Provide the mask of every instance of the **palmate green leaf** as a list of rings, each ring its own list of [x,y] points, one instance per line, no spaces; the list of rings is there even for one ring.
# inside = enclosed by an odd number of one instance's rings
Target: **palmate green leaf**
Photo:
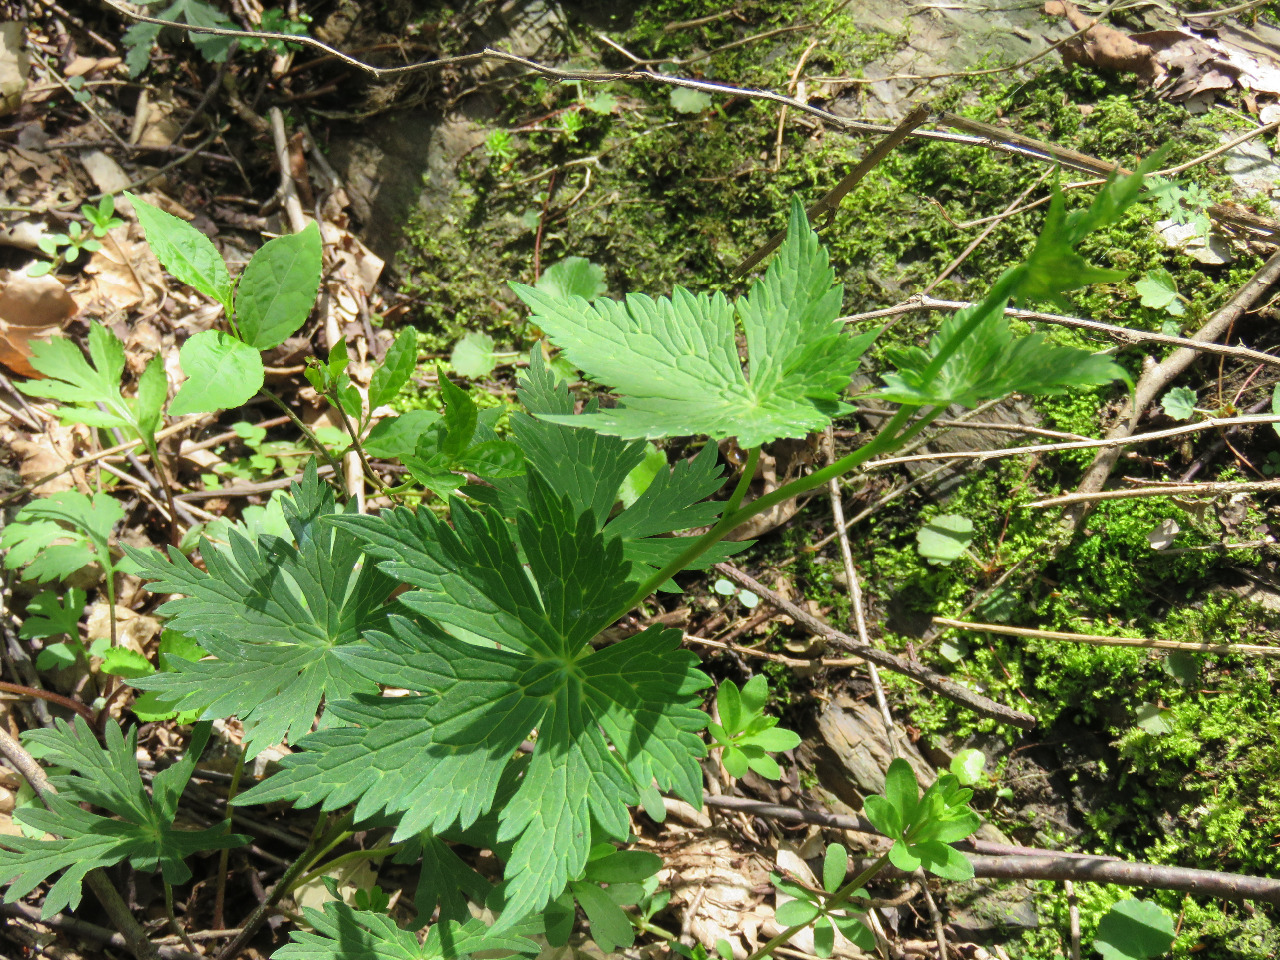
[[[88,337],[89,355],[88,361],[73,340],[58,336],[47,342],[35,340],[31,343],[31,365],[48,379],[17,383],[18,388],[28,395],[60,401],[56,413],[62,423],[81,423],[94,427],[123,429],[140,439],[149,439],[157,428],[167,391],[167,384],[162,363],[158,357],[151,360],[138,380],[137,397],[131,400],[122,396],[121,381],[125,365],[124,345],[108,328],[97,322],[90,324]]]
[[[494,352],[495,343],[492,337],[482,332],[472,331],[467,333],[455,343],[451,351],[449,361],[452,368],[458,375],[472,379],[488,376],[497,365],[498,359]]]
[[[293,941],[272,954],[272,960],[445,960],[463,960],[478,952],[499,951],[498,955],[539,953],[539,945],[527,937],[537,932],[537,925],[531,923],[503,934],[495,933],[477,918],[462,922],[451,920],[433,925],[422,945],[413,931],[400,929],[387,913],[356,910],[338,899],[324,903],[323,911],[304,907],[303,912],[312,931],[294,930],[290,934]]]
[[[566,385],[557,382],[538,350],[534,350],[518,396],[529,412],[512,414],[511,429],[529,467],[559,493],[568,496],[577,512],[591,511],[606,536],[622,538],[624,558],[632,564],[630,579],[635,584],[673,559],[687,546],[687,539],[670,534],[715,523],[723,504],[706,499],[723,485],[723,473],[717,462],[715,445],[709,444],[691,461],[678,462],[674,468],[659,470],[639,498],[614,518],[609,517],[630,472],[644,460],[644,442],[630,441],[548,420],[543,414],[571,416],[575,405]],[[528,502],[528,478],[496,479],[489,488],[467,488],[466,492],[484,501],[500,505],[502,514],[509,516]],[[750,546],[750,541],[717,543],[691,567],[700,570]]]
[[[672,789],[692,802],[700,800],[703,713],[696,708],[697,692],[709,682],[681,646],[680,632],[653,629],[597,652],[589,644],[630,592],[620,542],[602,535],[592,511],[579,511],[536,478],[513,530],[496,512],[453,501],[451,526],[427,511],[394,510],[376,518],[352,515],[329,521],[362,535],[385,573],[417,588],[398,599],[422,621],[391,617],[389,633],[367,632],[367,645],[344,657],[355,671],[418,695],[393,698],[359,697],[330,709],[350,725],[317,732],[283,763],[285,770],[242,796],[246,804],[291,798],[330,809],[356,801],[356,817],[400,814],[399,835],[468,827],[490,811],[520,742],[537,730],[536,746],[511,798],[499,811],[497,843],[511,842],[502,928],[544,905],[584,870],[593,828],[620,840],[628,834],[627,804],[638,802],[638,783]],[[527,570],[512,535],[518,534]]]
[[[560,298],[575,296],[591,301],[604,294],[607,288],[604,268],[583,257],[570,256],[548,267],[536,281],[535,288],[550,296]]]
[[[173,828],[177,804],[211,732],[208,724],[196,725],[185,759],[155,776],[152,795],[148,795],[137,766],[136,729],[125,736],[113,720],[105,729],[106,748],[100,747],[89,725],[77,716],[74,726],[58,719],[54,728],[26,733],[24,740],[40,748],[44,760],[77,772],[50,775],[58,795],[49,797],[47,809],[26,807],[14,815],[24,825],[62,838],[49,840],[5,836],[0,851],[0,880],[9,884],[4,901],[12,903],[58,872],[63,873],[46,894],[42,914],[45,918],[80,904],[83,878],[90,870],[128,860],[138,871],[160,872],[169,883],[185,883],[192,875],[184,860],[194,853],[235,847],[248,841],[246,836],[228,834],[221,824],[197,832]],[[107,817],[82,809],[78,803],[91,804],[111,814]]]
[[[984,401],[1015,392],[1037,395],[1061,394],[1086,386],[1105,384],[1129,378],[1126,370],[1106,355],[1050,342],[1042,332],[1016,338],[1004,314],[1005,302],[991,306],[985,302],[958,312],[944,322],[927,349],[913,348],[888,352],[899,370],[884,376],[885,386],[875,394],[882,399],[905,404],[941,406],[957,403],[972,409]],[[977,313],[987,312],[935,376],[927,372],[941,345],[962,330]]]
[[[335,503],[332,490],[318,480],[313,461],[284,504],[284,513],[296,543],[264,533],[254,540],[233,529],[227,549],[204,549],[205,573],[171,547],[168,560],[155,551],[128,550],[141,568],[141,576],[154,580],[149,589],[179,595],[161,608],[169,627],[194,639],[215,658],[190,662],[178,656],[169,657],[173,671],[140,679],[135,686],[155,691],[176,710],[201,710],[209,718],[238,715],[243,722],[249,756],[285,738],[293,742],[311,729],[322,698],[338,699],[376,690],[376,683],[351,671],[335,654],[341,647],[358,643],[362,631],[386,625],[384,605],[395,584],[365,560],[359,539],[326,521],[344,513]]]
[[[66,578],[96,560],[106,568],[110,566],[109,538],[115,526],[124,516],[124,508],[107,493],[96,493],[91,498],[77,491],[63,491],[28,503],[0,533],[0,548],[6,549],[5,565],[7,569],[24,568],[23,577],[42,583]]]
[[[850,338],[837,323],[843,288],[834,284],[826,253],[811,229],[799,200],[792,207],[788,237],[765,275],[735,307],[746,336],[751,377],[743,371],[736,342],[735,309],[722,294],[697,296],[677,286],[670,299],[631,294],[624,302],[568,296],[556,297],[517,283],[512,287],[533,311],[533,320],[579,369],[623,396],[620,406],[579,416],[543,414],[550,420],[632,440],[701,434],[717,439],[736,437],[745,448],[782,437],[800,437],[825,426],[846,407],[839,401],[859,360],[877,332]]]
[[[1057,185],[1045,224],[1028,262],[1005,271],[986,298],[948,318],[926,348],[913,347],[889,352],[898,371],[884,376],[885,386],[875,394],[882,399],[915,406],[945,406],[955,402],[968,407],[1014,392],[1039,395],[1064,393],[1082,387],[1129,380],[1127,372],[1110,358],[1078,348],[1054,344],[1039,332],[1015,339],[1005,312],[1008,302],[1048,302],[1062,309],[1070,309],[1064,293],[1094,283],[1123,279],[1124,273],[1093,267],[1072,248],[1089,232],[1115,222],[1140,193],[1144,174],[1159,165],[1160,151],[1142,163],[1136,173],[1111,179],[1087,209],[1068,212]]]
[[[452,847],[441,839],[429,833],[423,833],[402,844],[392,862],[408,864],[420,863],[420,871],[413,902],[418,918],[432,918],[438,904],[440,921],[455,920],[462,922],[470,918],[466,898],[483,905],[494,888],[455,853]]]
[[[41,592],[27,603],[27,614],[19,630],[19,637],[23,639],[48,638],[64,635],[79,640],[78,624],[83,613],[87,595],[84,591],[71,587],[63,598],[50,591]]]

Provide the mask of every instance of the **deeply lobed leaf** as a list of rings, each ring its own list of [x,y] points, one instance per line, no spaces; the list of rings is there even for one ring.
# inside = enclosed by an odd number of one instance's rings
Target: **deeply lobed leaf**
[[[421,945],[413,931],[399,929],[387,913],[357,910],[338,900],[325,902],[322,910],[304,907],[303,912],[311,929],[290,931],[293,942],[274,952],[273,960],[422,960],[463,960],[479,952],[496,951],[501,953],[536,954],[540,947],[527,937],[536,932],[536,926],[529,924],[503,934],[495,933],[477,918],[462,922],[451,920],[434,925]]]
[[[428,511],[391,510],[379,517],[341,516],[329,521],[364,537],[383,571],[416,587],[399,600],[422,619],[391,618],[389,632],[367,631],[365,645],[339,654],[361,675],[417,694],[388,699],[365,696],[332,706],[332,713],[352,725],[321,731],[302,741],[304,751],[284,759],[285,770],[243,796],[244,803],[290,798],[331,808],[355,801],[357,818],[382,813],[401,816],[397,835],[465,829],[493,810],[502,782],[513,784],[513,794],[498,810],[496,843],[510,845],[503,928],[543,906],[582,873],[593,830],[622,840],[630,830],[626,807],[655,781],[696,803],[700,796],[701,714],[696,695],[708,682],[676,631],[651,630],[596,652],[588,643],[610,620],[629,590],[621,543],[602,534],[595,513],[552,491],[534,472],[513,530],[494,510],[453,502],[451,527]],[[517,780],[509,777],[517,747],[536,730],[536,746]]]
[[[25,807],[14,815],[22,824],[58,836],[62,839],[36,839],[24,836],[4,837],[0,857],[0,880],[9,884],[4,900],[12,903],[55,874],[63,873],[46,894],[42,915],[48,917],[80,903],[83,877],[91,870],[128,860],[136,869],[147,872],[160,871],[169,883],[183,883],[192,876],[184,860],[195,853],[239,846],[249,838],[227,833],[223,824],[196,831],[174,829],[176,806],[211,732],[208,723],[196,727],[185,759],[155,777],[153,795],[148,795],[137,766],[136,729],[125,736],[113,721],[105,729],[106,748],[100,747],[89,725],[77,716],[74,726],[58,719],[54,728],[29,732],[23,739],[41,748],[44,759],[77,772],[52,774],[49,779],[59,794],[49,797],[47,809]],[[91,804],[110,813],[107,817],[82,809],[77,803]]]
[[[797,199],[792,206],[788,237],[764,276],[735,307],[747,339],[750,376],[741,367],[736,339],[735,309],[723,295],[693,294],[678,286],[670,298],[632,294],[623,302],[600,298],[592,302],[569,294],[554,295],[516,283],[512,287],[533,311],[533,319],[581,370],[624,396],[619,407],[581,415],[543,414],[546,419],[628,439],[705,435],[717,439],[736,437],[745,448],[782,437],[800,437],[826,426],[845,407],[839,402],[858,361],[877,333],[850,338],[837,323],[843,289],[834,283],[826,253],[809,225],[803,207]]]
[[[1129,379],[1126,371],[1108,357],[1077,348],[1054,344],[1039,332],[1015,339],[1005,312],[1008,302],[1048,302],[1069,309],[1064,293],[1090,284],[1123,279],[1124,273],[1093,267],[1073,247],[1092,230],[1115,222],[1140,193],[1144,174],[1159,164],[1160,152],[1147,159],[1134,174],[1112,178],[1087,209],[1067,212],[1061,192],[1056,187],[1044,227],[1028,261],[1003,273],[985,300],[955,314],[945,322],[926,348],[912,347],[891,352],[897,371],[884,376],[885,386],[876,395],[883,399],[915,406],[945,406],[955,402],[968,407],[1009,393],[1058,394],[1082,387]]]
[[[715,445],[709,444],[691,461],[680,461],[672,469],[659,469],[652,482],[633,504],[609,519],[628,474],[644,458],[644,444],[548,420],[544,415],[572,416],[575,404],[566,386],[558,382],[542,360],[540,351],[534,351],[518,394],[529,412],[512,414],[512,431],[529,465],[551,488],[568,497],[576,511],[591,511],[606,536],[621,538],[624,559],[631,563],[630,579],[634,584],[675,557],[687,544],[687,539],[670,534],[714,523],[723,505],[706,499],[723,485],[723,474],[717,464]],[[498,507],[503,516],[511,516],[528,501],[529,478],[493,479],[491,487],[468,487],[466,493]],[[692,565],[697,570],[728,557],[751,545],[747,542],[717,544]]]
[[[154,592],[178,594],[161,608],[172,629],[196,639],[214,658],[194,662],[172,656],[173,670],[137,680],[136,687],[155,691],[176,710],[201,710],[208,718],[238,715],[244,724],[249,756],[282,739],[296,740],[311,729],[322,699],[338,699],[376,690],[376,683],[355,673],[335,656],[341,647],[357,644],[363,630],[386,626],[385,604],[395,583],[366,562],[360,539],[325,520],[345,513],[335,505],[333,492],[318,480],[313,462],[283,505],[295,541],[262,533],[255,541],[233,529],[227,550],[205,549],[206,573],[171,547],[168,559],[154,551],[129,550]]]

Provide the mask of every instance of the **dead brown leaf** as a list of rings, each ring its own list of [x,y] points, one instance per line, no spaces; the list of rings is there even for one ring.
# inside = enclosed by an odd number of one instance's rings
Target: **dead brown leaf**
[[[19,375],[32,378],[42,376],[29,364],[31,340],[48,338],[60,332],[64,325],[79,311],[76,302],[57,279],[51,276],[31,277],[23,273],[8,273],[0,279],[3,287],[0,291],[0,362]]]
[[[1052,16],[1065,16],[1074,29],[1088,31],[1062,47],[1063,61],[1068,64],[1083,62],[1109,72],[1132,73],[1149,83],[1155,83],[1160,77],[1160,70],[1151,48],[1134,41],[1129,35],[1085,15],[1068,0],[1049,0],[1044,7],[1045,14]]]
[[[27,77],[29,69],[29,61],[24,48],[25,24],[19,20],[0,24],[0,115],[11,113],[20,105],[27,86]]]
[[[77,458],[79,450],[87,443],[88,429],[80,425],[66,426],[50,422],[43,433],[29,436],[7,425],[0,429],[0,437],[21,458],[19,473],[25,483],[31,483],[45,476],[62,470]],[[34,488],[33,494],[46,496],[53,493],[73,489],[90,492],[83,468],[65,473]]]

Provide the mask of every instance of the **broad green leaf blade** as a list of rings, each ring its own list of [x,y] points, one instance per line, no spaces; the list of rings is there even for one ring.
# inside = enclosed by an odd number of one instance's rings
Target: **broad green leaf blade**
[[[440,446],[441,451],[447,458],[455,459],[472,444],[478,422],[478,409],[466,391],[453,384],[444,374],[440,372],[439,381],[445,406],[444,415],[445,437]]]
[[[48,638],[65,635],[79,642],[78,624],[84,610],[87,593],[76,588],[69,588],[64,598],[51,591],[40,592],[27,603],[27,614],[19,630],[19,637],[23,639]]]
[[[56,337],[48,342],[37,340],[31,342],[31,364],[47,378],[16,384],[25,394],[61,401],[56,413],[62,423],[82,423],[94,427],[123,428],[141,439],[154,433],[167,387],[162,368],[157,374],[151,372],[160,362],[154,358],[138,382],[138,400],[125,400],[120,389],[125,363],[124,344],[105,326],[97,322],[90,324],[88,339],[90,355],[88,361],[73,341],[65,337]]]
[[[753,718],[761,714],[767,705],[769,691],[767,677],[762,673],[756,673],[744,685],[741,691],[741,699],[748,723]]]
[[[836,916],[832,918],[835,925],[844,936],[865,952],[875,951],[876,943],[873,932],[859,918],[847,916]]]
[[[198,290],[222,304],[228,316],[232,315],[232,292],[231,281],[225,263],[209,238],[184,221],[161,210],[127,191],[125,195],[131,202],[151,248],[163,266],[178,280]]]
[[[588,864],[584,879],[598,883],[639,883],[658,873],[662,869],[664,861],[657,855],[643,850],[617,850],[601,859],[593,860]]]
[[[335,656],[339,648],[359,642],[361,631],[386,625],[385,603],[395,584],[365,561],[359,540],[329,521],[343,513],[335,504],[332,490],[317,479],[313,461],[283,507],[296,543],[264,533],[254,540],[233,529],[228,550],[204,549],[205,572],[171,548],[168,561],[155,551],[128,550],[145,577],[156,581],[149,589],[179,595],[162,607],[170,628],[193,638],[215,658],[193,662],[172,656],[173,671],[137,680],[136,687],[156,691],[178,710],[202,710],[209,718],[236,715],[243,721],[250,756],[287,737],[292,742],[311,729],[322,697],[338,699],[376,690],[375,683],[359,676]]]
[[[526,461],[551,487],[570,499],[576,511],[592,510],[600,527],[607,521],[626,475],[643,460],[643,445],[545,420],[541,414],[571,415],[574,411],[574,401],[565,385],[558,382],[543,360],[540,349],[531,354],[529,367],[521,380],[518,395],[529,413],[514,413],[511,418],[512,433],[524,453]],[[527,481],[496,482],[495,487],[508,516],[527,501]]]
[[[921,859],[915,853],[913,848],[909,848],[905,842],[899,839],[894,842],[889,852],[889,860],[895,867],[908,873],[912,873],[921,867]]]
[[[726,679],[717,686],[716,701],[720,724],[727,735],[732,738],[738,735],[745,727],[745,722],[740,691],[736,684],[732,680]]]
[[[830,919],[825,917],[820,919],[814,927],[813,936],[815,955],[824,959],[831,957],[834,947],[834,937],[835,929]]]
[[[1047,301],[1064,310],[1071,307],[1062,294],[1089,284],[1123,279],[1124,273],[1092,267],[1072,247],[1093,230],[1115,222],[1141,191],[1142,177],[1158,163],[1160,152],[1142,163],[1135,174],[1111,179],[1087,209],[1068,213],[1057,186],[1044,227],[1028,261],[1004,272],[985,299],[950,317],[925,349],[915,347],[894,351],[898,371],[884,376],[885,387],[876,394],[883,399],[914,406],[944,406],[955,403],[970,407],[1009,393],[1058,394],[1082,387],[1130,380],[1126,371],[1108,357],[1077,348],[1052,344],[1041,332],[1015,339],[1004,312],[1011,298],[1019,302]]]
[[[399,598],[402,603],[464,638],[483,636],[513,650],[550,658],[575,655],[590,638],[603,629],[616,609],[628,597],[627,568],[617,541],[606,543],[595,529],[594,517],[576,513],[567,499],[553,498],[539,481],[531,490],[530,510],[520,511],[517,527],[537,588],[526,575],[505,521],[490,509],[478,511],[458,501],[453,504],[451,527],[424,509],[413,513],[401,508],[376,518],[349,516],[335,521],[365,537],[385,573],[419,588]]]
[[[149,361],[138,381],[136,398],[134,404],[136,415],[136,426],[141,439],[148,440],[154,436],[161,424],[163,407],[167,398],[168,384],[162,359],[158,355]]]
[[[829,893],[835,893],[844,883],[848,867],[848,852],[841,844],[833,843],[828,846],[824,856],[822,880],[824,889]]]
[[[626,590],[620,544],[601,535],[591,510],[578,511],[535,478],[514,530],[495,513],[454,502],[450,525],[426,511],[391,510],[379,517],[335,516],[329,523],[359,532],[384,571],[419,588],[399,600],[423,619],[390,618],[391,632],[366,631],[364,643],[338,652],[362,676],[415,694],[392,698],[358,696],[329,710],[351,726],[327,728],[303,740],[303,750],[284,759],[285,770],[245,794],[244,803],[291,798],[330,809],[355,802],[357,819],[383,812],[400,816],[399,835],[469,826],[490,815],[503,779],[512,784],[512,799],[499,808],[497,845],[510,844],[503,928],[546,904],[584,870],[593,829],[622,840],[630,828],[625,805],[639,801],[638,783],[657,783],[697,802],[701,786],[702,726],[697,694],[708,682],[676,631],[651,630],[596,652],[587,641],[609,621]],[[518,745],[536,729],[536,748],[519,778],[509,779]],[[511,538],[518,532],[524,561]]]
[[[618,949],[631,947],[635,939],[635,931],[630,920],[618,905],[614,903],[600,887],[592,883],[574,882],[571,889],[587,916],[592,937],[600,949],[607,955],[615,954]]]
[[[76,491],[65,491],[28,503],[0,533],[0,548],[8,549],[4,562],[6,569],[23,568],[23,577],[41,583],[64,579],[96,560],[106,568],[111,565],[109,538],[114,527],[124,516],[123,506],[107,493],[97,493],[90,498]]]
[[[582,257],[570,256],[548,267],[535,283],[535,287],[549,296],[557,298],[580,297],[588,301],[592,301],[606,292],[605,273],[603,268]]]
[[[241,406],[257,393],[264,383],[264,369],[259,351],[227,334],[219,331],[208,330],[195,334],[184,343],[180,350],[181,365],[187,379],[179,389],[170,406],[170,414],[176,416],[193,413],[216,412]]]
[[[919,803],[920,793],[915,773],[907,761],[899,757],[892,761],[886,773],[884,796],[898,813],[904,826],[914,823]]]
[[[1128,379],[1127,371],[1109,357],[1082,349],[1054,344],[1039,332],[1016,339],[1004,315],[1004,301],[991,305],[979,304],[956,313],[945,321],[927,350],[912,349],[898,354],[898,371],[884,375],[885,387],[876,394],[883,399],[906,404],[944,406],[955,403],[972,408],[987,400],[1017,392],[1040,395],[1066,393],[1074,389]],[[928,372],[941,347],[967,326],[978,313],[984,316],[937,373]]]
[[[904,825],[900,815],[896,808],[885,798],[877,795],[871,795],[866,798],[864,806],[864,812],[875,828],[884,835],[891,838],[901,836]]]
[[[739,779],[747,775],[750,769],[748,758],[742,750],[735,746],[730,746],[723,749],[721,760],[726,771],[731,776]]]
[[[787,237],[763,276],[737,304],[751,360],[750,382],[758,396],[785,390],[835,402],[845,391],[865,346],[857,348],[855,338],[848,337],[836,322],[840,315],[844,287],[834,282],[834,273],[816,232],[810,229],[801,200],[793,198]]]
[[[1173,419],[1181,421],[1186,420],[1194,415],[1197,396],[1194,390],[1182,386],[1172,388],[1162,397],[1160,403],[1165,413]]]
[[[776,919],[779,926],[786,927],[802,925],[812,922],[819,914],[819,907],[811,901],[802,899],[794,899],[785,902],[776,909]]]
[[[1134,284],[1135,291],[1140,295],[1140,301],[1143,306],[1155,309],[1165,309],[1174,314],[1181,312],[1176,282],[1170,273],[1163,269],[1154,269]]]
[[[381,364],[372,374],[369,389],[369,404],[371,410],[391,402],[411,377],[417,365],[417,333],[412,327],[407,327],[401,332],[388,350]]]
[[[128,648],[120,647],[115,647],[106,649],[102,664],[102,671],[107,674],[129,679],[134,679],[150,675],[155,672],[155,668],[144,655]]]
[[[235,295],[236,324],[245,343],[260,351],[278,346],[303,326],[315,303],[322,269],[322,244],[318,227],[313,220],[301,232],[281,236],[267,242],[253,255],[240,278]]]
[[[711,96],[703,91],[685,87],[673,87],[669,95],[671,105],[677,112],[685,114],[698,114],[709,108],[712,102]]]
[[[770,753],[784,752],[793,749],[798,746],[801,740],[798,734],[793,731],[774,726],[757,734],[751,734],[743,738],[742,743],[758,747]]]
[[[573,400],[564,384],[558,384],[536,350],[520,389],[520,399],[534,416],[518,413],[512,416],[512,429],[529,465],[551,488],[570,498],[576,510],[591,509],[607,535],[622,538],[624,558],[632,563],[631,580],[636,583],[671,560],[687,546],[687,541],[666,534],[711,523],[717,518],[722,505],[714,501],[702,502],[719,488],[723,481],[714,444],[707,444],[694,460],[678,462],[672,470],[662,470],[637,501],[610,521],[609,517],[627,475],[644,458],[644,445],[542,419],[541,414],[573,414]],[[494,482],[491,488],[470,487],[466,492],[486,502],[500,504],[503,514],[510,516],[527,502],[528,479]],[[747,542],[720,543],[692,565],[699,570],[750,546]]]
[[[773,758],[765,755],[756,748],[744,747],[743,752],[747,759],[748,768],[760,776],[772,780],[777,780],[781,778],[781,767]]]
[[[525,663],[504,651],[480,648],[400,618],[391,618],[394,634],[368,633],[369,650],[350,660],[351,669],[363,670],[406,689],[431,692],[429,696],[382,698],[369,695],[333,704],[328,710],[349,725],[326,728],[300,741],[304,749],[282,759],[283,770],[245,793],[241,802],[252,804],[293,798],[301,806],[320,804],[326,811],[354,802],[357,821],[382,813],[400,816],[396,840],[427,830],[439,833],[457,824],[466,829],[491,808],[513,751],[541,718],[546,705],[542,700],[521,696],[518,681]],[[459,743],[440,743],[442,732]],[[486,741],[485,736],[496,731],[501,735]]]
[[[776,262],[739,305],[748,340],[751,378],[744,373],[738,355],[734,310],[722,294],[697,296],[677,286],[670,299],[631,294],[623,303],[601,298],[593,304],[578,296],[555,297],[518,283],[512,287],[533,311],[533,319],[581,370],[624,396],[620,406],[580,416],[548,415],[548,419],[634,440],[702,434],[717,439],[736,437],[745,448],[781,437],[798,437],[825,426],[844,406],[839,402],[859,358],[877,334],[848,337],[837,323],[841,289],[831,286],[827,260],[798,203],[793,205],[791,229]]]
[[[678,462],[670,470],[663,464],[639,497],[605,527],[607,534],[629,540],[638,540],[709,525],[719,518],[722,504],[705,499],[720,489],[724,481],[724,473],[718,463],[717,450],[715,444],[706,444],[695,458]]]
[[[972,879],[974,875],[973,866],[963,854],[946,843],[936,840],[931,840],[911,845],[910,850],[912,855],[919,860],[919,864],[928,872],[945,879],[960,881]]]
[[[1174,919],[1154,902],[1131,899],[1115,902],[1099,922],[1093,946],[1107,960],[1145,960],[1165,955],[1170,949],[1175,938]]]
[[[917,532],[917,548],[921,557],[933,564],[946,565],[963,556],[972,540],[974,528],[972,521],[959,515],[938,515],[931,520]]]
[[[431,918],[439,905],[440,920],[463,922],[471,917],[467,904],[467,898],[478,904],[484,904],[494,888],[461,859],[449,844],[428,832],[407,841],[394,858],[394,862],[410,864],[421,862],[418,882],[415,890],[414,907],[419,918]]]
[[[458,375],[470,379],[482,378],[489,375],[497,365],[498,359],[494,353],[494,339],[484,333],[472,331],[467,333],[456,342],[450,353],[450,365]]]
[[[370,432],[364,443],[365,451],[369,456],[396,459],[413,454],[419,442],[440,420],[440,415],[433,411],[421,410],[410,410],[403,414],[379,421]]]
[[[569,686],[555,690],[555,699],[539,729],[539,738],[522,787],[500,813],[499,841],[516,839],[507,867],[507,907],[495,928],[504,931],[511,922],[540,909],[585,867],[593,824],[606,835],[624,840],[630,831],[626,804],[639,802],[635,788]]]
[[[986,762],[986,757],[981,751],[970,748],[959,750],[951,761],[949,768],[961,783],[967,786],[975,783],[981,778]]]

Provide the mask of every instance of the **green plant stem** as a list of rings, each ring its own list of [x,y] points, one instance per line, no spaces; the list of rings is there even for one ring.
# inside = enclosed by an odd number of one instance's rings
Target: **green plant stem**
[[[942,407],[932,411],[899,436],[899,432],[920,407],[901,407],[874,439],[850,454],[815,472],[783,486],[743,507],[738,507],[733,499],[718,523],[709,531],[696,539],[678,556],[642,583],[635,593],[617,612],[614,619],[620,618],[676,573],[686,568],[734,529],[752,517],[783,501],[789,500],[809,490],[823,485],[874,457],[894,450],[922,431],[931,421],[942,413]],[[742,479],[733,495],[745,491]]]
[[[344,829],[328,835],[325,842],[314,856],[310,858],[307,874],[294,878],[285,892],[290,893],[316,873],[317,869],[312,866],[321,858],[326,855],[337,846],[354,836],[354,831]],[[322,865],[325,870],[330,869],[326,866]]]
[[[378,848],[350,851],[313,868],[296,881],[295,888],[303,885],[317,878],[333,872],[348,863],[381,858],[395,852],[395,847]]]
[[[819,916],[824,916],[843,905],[857,890],[861,889],[882,870],[890,860],[886,852],[866,868],[852,881],[844,886],[826,901]],[[799,932],[811,925],[813,921],[807,923],[791,926],[775,936],[749,956],[747,960],[760,960],[771,955],[774,949],[784,945]]]
[[[337,843],[350,836],[349,827],[350,815],[346,815],[327,833],[323,832],[324,817],[319,818],[309,845],[285,872],[264,901],[241,924],[239,933],[217,956],[216,960],[234,960],[256,934],[282,897],[293,888],[297,879],[320,857]]]
[[[338,400],[336,396],[328,396],[329,401],[340,417],[344,428],[350,437],[354,448],[357,453],[365,474],[382,493],[388,493],[392,490],[373,470],[368,460],[359,436],[359,432],[353,424]]]
[[[739,480],[722,513],[722,521],[731,515],[737,512],[754,477],[759,461],[761,453],[761,445],[749,449],[747,459],[742,469]]]
[[[339,482],[343,474],[341,464],[336,461],[327,449],[310,429],[291,409],[280,397],[262,387],[259,394],[267,398],[277,405],[281,411],[287,415],[293,423],[333,469],[335,473],[335,480]]]
[[[169,925],[173,931],[193,954],[199,955],[200,952],[183,927],[178,921],[175,913],[173,891],[172,884],[166,879],[162,879],[163,886],[166,914]]]

